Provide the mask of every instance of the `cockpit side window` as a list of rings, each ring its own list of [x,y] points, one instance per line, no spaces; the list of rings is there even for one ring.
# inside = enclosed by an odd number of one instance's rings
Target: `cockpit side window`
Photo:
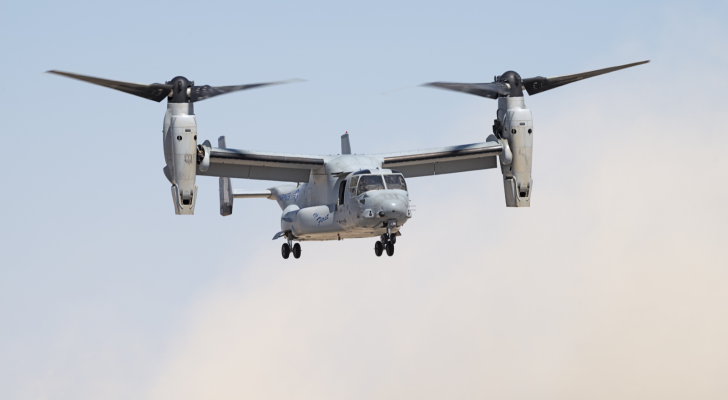
[[[358,195],[369,191],[378,190],[383,190],[385,189],[383,181],[381,175],[364,175],[359,179],[358,188]]]
[[[402,190],[406,191],[407,189],[405,181],[403,175],[385,175],[384,178],[386,183],[387,189],[394,190]]]

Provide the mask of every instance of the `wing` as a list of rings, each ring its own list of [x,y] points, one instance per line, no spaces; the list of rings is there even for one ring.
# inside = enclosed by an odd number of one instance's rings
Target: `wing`
[[[320,156],[251,151],[222,148],[211,148],[210,155],[210,164],[207,171],[198,170],[197,175],[263,180],[291,182],[308,182],[311,170],[323,167],[326,159]]]
[[[406,178],[423,176],[436,175],[469,171],[493,168],[497,166],[496,156],[503,151],[502,145],[496,141],[489,141],[481,143],[443,147],[404,152],[381,154],[376,156],[383,158],[383,168],[399,170]]]

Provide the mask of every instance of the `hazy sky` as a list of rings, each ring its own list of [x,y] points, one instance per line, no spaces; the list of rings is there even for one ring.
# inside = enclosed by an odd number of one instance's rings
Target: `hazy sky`
[[[726,91],[728,87],[728,5],[724,2],[518,2],[368,2],[359,6],[333,2],[115,2],[1,2],[0,9],[4,178],[0,230],[0,399],[399,399],[403,398],[594,399],[728,399],[728,244]],[[525,77],[561,75],[643,60],[652,62],[524,99],[535,117],[534,186],[531,209],[506,209],[500,174],[495,170],[413,179],[407,183],[418,210],[402,231],[394,258],[374,256],[374,238],[303,244],[303,258],[283,260],[273,236],[279,229],[280,208],[268,199],[236,200],[233,216],[219,217],[217,179],[201,177],[195,217],[176,217],[164,175],[161,133],[165,105],[41,72],[56,69],[133,82],[163,82],[181,74],[199,84],[228,85],[294,78],[308,81],[219,97],[195,105],[201,141],[225,135],[231,148],[328,154],[340,152],[340,134],[349,131],[354,153],[383,152],[479,142],[488,136],[497,105],[492,100],[423,88],[381,93],[434,80],[484,82],[512,68]],[[275,182],[233,180],[235,189],[265,189]]]

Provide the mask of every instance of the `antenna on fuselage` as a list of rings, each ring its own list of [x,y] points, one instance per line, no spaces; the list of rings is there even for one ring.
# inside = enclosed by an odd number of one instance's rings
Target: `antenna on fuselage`
[[[351,154],[351,149],[348,131],[343,135],[341,137],[341,154]]]

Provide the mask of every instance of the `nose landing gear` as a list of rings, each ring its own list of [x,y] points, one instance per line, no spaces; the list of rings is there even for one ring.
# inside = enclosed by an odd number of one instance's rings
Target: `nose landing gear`
[[[383,251],[383,247],[384,247],[381,241],[377,241],[375,244],[375,248],[374,248],[376,256],[379,257],[382,255]]]
[[[388,234],[384,234],[380,237],[380,241],[375,242],[375,248],[374,248],[376,256],[380,257],[386,249],[387,256],[392,256],[394,253],[394,245],[396,242],[396,234],[386,233]]]
[[[394,253],[394,245],[391,241],[387,243],[385,247],[386,247],[386,251],[388,256],[392,256]]]

